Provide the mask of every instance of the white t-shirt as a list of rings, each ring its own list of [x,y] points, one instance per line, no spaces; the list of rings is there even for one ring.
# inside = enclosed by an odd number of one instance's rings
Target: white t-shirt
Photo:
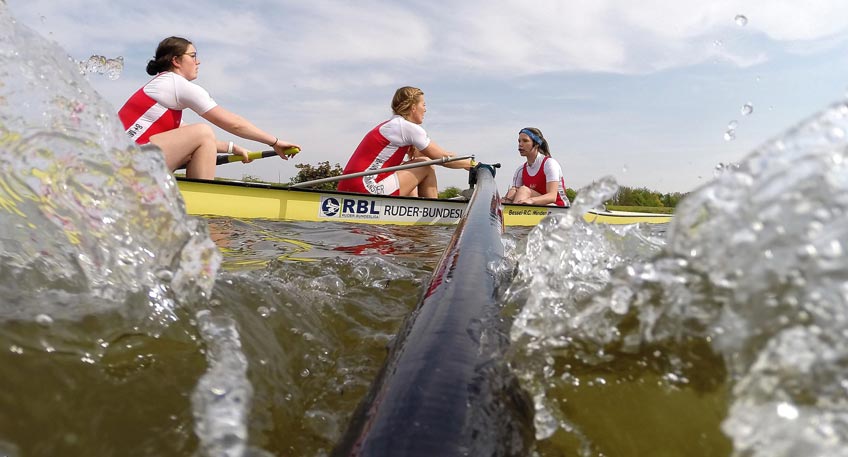
[[[536,176],[540,170],[542,162],[545,162],[544,172],[545,176],[545,182],[560,181],[563,176],[561,167],[559,163],[551,158],[544,160],[544,155],[539,154],[533,164],[527,166],[527,171],[530,176]],[[525,164],[518,167],[514,175],[513,182],[513,187],[519,187],[524,186],[522,172]]]
[[[168,109],[181,110],[189,108],[200,116],[218,105],[208,92],[200,86],[189,81],[182,76],[172,72],[165,72],[160,74],[146,85],[143,90],[149,96]]]

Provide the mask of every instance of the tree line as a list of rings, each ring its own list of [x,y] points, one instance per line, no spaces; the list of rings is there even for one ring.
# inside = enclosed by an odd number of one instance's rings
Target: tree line
[[[668,193],[662,193],[645,188],[646,187],[636,188],[621,185],[615,195],[604,203],[609,206],[654,207],[675,208],[678,203],[686,194],[678,192]],[[343,168],[337,163],[331,167],[329,161],[323,161],[314,166],[310,164],[295,164],[298,171],[296,175],[290,179],[290,185],[329,177],[335,177],[343,174]],[[460,195],[461,189],[451,186],[439,192],[439,198],[452,198]],[[329,182],[315,186],[314,188],[324,190],[336,190],[338,182]],[[578,193],[573,188],[566,188],[566,195],[573,202]],[[242,180],[250,180],[246,178]]]
[[[629,206],[656,207],[675,208],[679,201],[687,194],[678,192],[668,193],[662,193],[650,190],[644,187],[638,188],[634,188],[626,186],[620,186],[613,198],[604,203],[609,206]]]

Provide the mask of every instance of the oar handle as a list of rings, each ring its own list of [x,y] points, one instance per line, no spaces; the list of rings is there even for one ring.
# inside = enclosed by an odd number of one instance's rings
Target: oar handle
[[[242,156],[234,154],[221,154],[217,156],[216,165],[226,164],[232,162],[238,162],[242,161]],[[274,150],[268,150],[264,151],[254,151],[248,153],[248,157],[253,160],[269,157],[278,155]],[[292,156],[300,152],[300,149],[296,148],[289,148],[283,151],[286,156]]]

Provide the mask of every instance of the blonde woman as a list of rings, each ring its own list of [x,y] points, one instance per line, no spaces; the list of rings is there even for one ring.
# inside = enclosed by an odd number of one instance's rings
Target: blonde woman
[[[412,163],[455,156],[456,154],[447,151],[430,139],[426,131],[421,127],[426,111],[426,105],[423,90],[408,86],[397,89],[391,103],[393,115],[390,119],[381,123],[368,132],[352,155],[344,169],[345,174],[362,172],[368,170],[377,170],[406,163]],[[338,190],[371,194],[411,196],[434,198],[438,196],[437,180],[434,167],[431,165],[348,179],[339,182]],[[471,160],[460,160],[443,164],[446,168],[467,169],[472,167]]]

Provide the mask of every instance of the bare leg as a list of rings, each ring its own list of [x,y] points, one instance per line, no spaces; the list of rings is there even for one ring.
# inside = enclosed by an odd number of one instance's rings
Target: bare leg
[[[429,198],[434,198],[438,197],[437,179],[434,166],[430,165],[421,167],[404,170],[400,170],[396,172],[400,186],[399,194],[403,196],[410,196],[416,188],[417,190],[417,196]],[[416,158],[406,163],[428,160],[426,158]]]
[[[525,186],[521,186],[521,187],[517,189],[513,198],[512,201],[516,203],[523,203],[529,198],[541,195],[540,193]]]
[[[214,179],[215,173],[217,149],[215,137],[211,127],[205,124],[193,124],[151,136],[150,142],[162,149],[168,168],[173,171],[183,164],[187,164],[186,171],[186,176],[190,178],[207,179]]]

